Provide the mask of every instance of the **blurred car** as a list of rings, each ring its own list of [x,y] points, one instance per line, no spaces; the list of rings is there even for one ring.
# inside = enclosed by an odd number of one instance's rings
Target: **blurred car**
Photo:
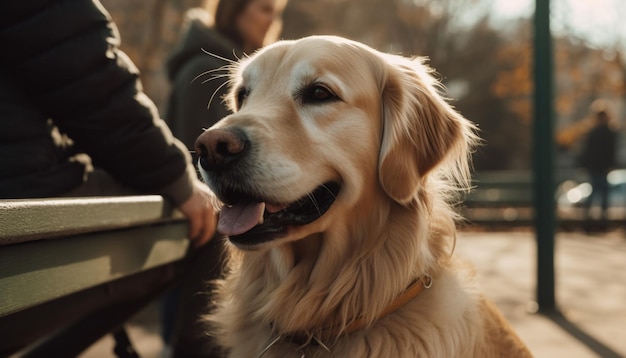
[[[572,180],[566,180],[560,184],[558,189],[557,204],[559,211],[562,216],[578,215],[582,214],[581,210],[585,208],[591,196],[592,190],[591,184],[587,181],[579,182]],[[626,169],[617,169],[608,173],[607,178],[609,185],[608,212],[609,218],[624,218],[623,214],[626,210]],[[592,216],[599,216],[600,210],[600,200],[596,198],[592,205]]]

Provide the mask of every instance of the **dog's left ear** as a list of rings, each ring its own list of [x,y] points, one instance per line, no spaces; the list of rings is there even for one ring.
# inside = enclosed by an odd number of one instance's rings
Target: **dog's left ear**
[[[437,82],[431,74],[430,69],[419,60],[411,60],[394,56],[388,59],[388,72],[383,91],[383,134],[379,162],[379,180],[386,193],[397,202],[407,204],[413,199],[426,175],[451,156],[451,170],[467,171],[467,173],[452,173],[452,177],[468,176],[468,148],[473,136],[473,126],[447,103],[436,90]]]

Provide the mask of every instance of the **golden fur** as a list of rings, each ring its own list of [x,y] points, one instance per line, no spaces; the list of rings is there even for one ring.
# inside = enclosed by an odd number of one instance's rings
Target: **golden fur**
[[[289,227],[287,235],[247,250],[230,246],[228,277],[217,285],[216,308],[208,318],[213,333],[231,357],[260,357],[267,358],[310,357],[530,357],[529,353],[493,305],[486,301],[473,283],[472,270],[452,258],[456,232],[454,212],[451,205],[457,193],[469,186],[469,153],[478,140],[473,125],[448,105],[438,92],[438,83],[422,60],[381,53],[362,44],[336,37],[316,36],[294,41],[281,41],[262,50],[237,66],[232,75],[233,94],[229,99],[235,112],[209,129],[245,128],[255,165],[248,173],[256,189],[276,203],[290,203],[328,181],[339,182],[341,189],[330,209],[311,224]],[[379,319],[379,314],[415,280],[428,274],[433,278],[432,286],[390,315]],[[313,105],[300,98],[299,88],[319,84],[339,99]],[[368,323],[366,329],[325,337],[323,331],[329,327],[344,328],[358,318]],[[308,342],[293,341],[293,336],[308,337]],[[245,97],[236,100],[238,90],[244,89]]]

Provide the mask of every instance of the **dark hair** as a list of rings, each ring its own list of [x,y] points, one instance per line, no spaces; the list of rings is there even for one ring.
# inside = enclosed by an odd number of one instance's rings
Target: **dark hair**
[[[608,112],[605,110],[601,110],[596,113],[597,120],[601,122],[609,122],[610,119],[609,116]]]
[[[240,13],[242,13],[251,1],[252,0],[221,0],[217,5],[215,12],[215,26],[216,30],[229,39],[236,45],[242,48],[243,44],[243,39],[237,28],[236,20]]]

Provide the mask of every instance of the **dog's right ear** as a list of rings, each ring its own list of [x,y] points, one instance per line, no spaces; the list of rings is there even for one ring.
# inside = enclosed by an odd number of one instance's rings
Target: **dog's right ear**
[[[385,59],[389,65],[383,92],[383,133],[379,159],[379,180],[386,193],[393,199],[402,204],[408,204],[417,193],[420,185],[429,172],[450,158],[452,163],[446,169],[448,174],[456,179],[467,180],[469,176],[468,154],[470,145],[476,140],[472,124],[458,113],[441,97],[436,88],[437,82],[430,73],[430,69],[419,60],[411,60],[398,56],[391,56]]]

